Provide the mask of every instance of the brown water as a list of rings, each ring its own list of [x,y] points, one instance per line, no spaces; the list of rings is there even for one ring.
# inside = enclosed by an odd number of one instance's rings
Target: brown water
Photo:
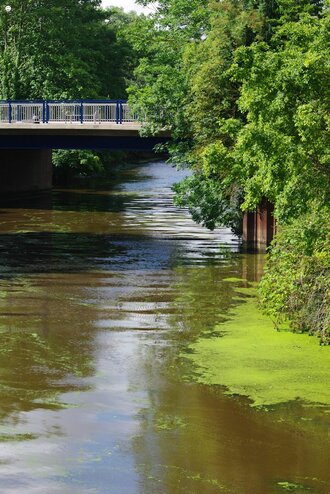
[[[237,301],[233,287],[221,281],[229,276],[257,280],[262,270],[263,256],[238,254],[238,241],[226,230],[210,233],[193,224],[187,213],[172,207],[170,185],[181,176],[163,162],[129,168],[114,184],[82,184],[0,207],[0,326],[1,336],[0,367],[0,493],[59,494],[207,494],[220,493],[243,494],[268,494],[285,492],[330,494],[329,448],[330,444],[325,412],[296,403],[285,404],[268,411],[252,409],[246,399],[226,396],[223,390],[192,383],[190,365],[180,354],[204,329],[211,329]]]

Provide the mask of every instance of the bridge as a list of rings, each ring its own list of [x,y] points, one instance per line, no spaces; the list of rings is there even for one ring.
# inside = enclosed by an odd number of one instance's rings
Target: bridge
[[[132,111],[125,100],[42,100],[38,101],[0,101],[0,192],[16,192],[51,188],[52,182],[52,149],[96,149],[152,151],[155,145],[167,141],[170,134],[164,131],[153,137],[141,137],[140,133],[143,127],[140,117]],[[271,241],[276,227],[272,213],[273,209],[271,204],[263,199],[256,211],[243,214],[243,239],[248,246],[265,247]]]
[[[51,150],[56,149],[108,149],[114,151],[152,151],[156,144],[164,143],[170,137],[168,132],[160,132],[157,136],[147,137],[142,137],[140,133],[143,126],[137,114],[132,112],[125,100],[49,100],[27,101],[9,101],[0,101],[0,192],[42,189],[50,188],[51,184],[52,169],[51,164]]]
[[[163,132],[154,137],[141,137],[140,132],[143,126],[137,114],[131,111],[126,101],[122,100],[42,100],[38,101],[0,101],[0,149],[99,149],[122,150],[142,150],[151,151],[156,144],[163,142],[169,137],[169,133]]]

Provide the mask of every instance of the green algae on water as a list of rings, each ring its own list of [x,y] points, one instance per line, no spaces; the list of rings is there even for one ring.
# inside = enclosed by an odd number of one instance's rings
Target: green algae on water
[[[176,430],[181,428],[185,428],[187,424],[184,421],[181,417],[175,416],[166,415],[162,415],[156,418],[155,426],[154,426],[157,431],[169,431]]]
[[[276,331],[271,320],[260,312],[257,306],[257,299],[252,288],[249,297],[244,298],[241,302],[230,314],[230,319],[215,328],[221,332],[221,337],[208,337],[203,336],[196,342],[189,346],[189,351],[186,356],[196,364],[199,371],[197,379],[201,383],[227,386],[229,394],[237,394],[249,397],[255,406],[273,405],[298,399],[309,402],[330,405],[330,347],[320,346],[318,338],[304,334],[297,334],[287,331]]]
[[[231,283],[244,282],[246,283],[246,280],[244,279],[239,278],[235,277],[226,277],[228,278],[224,278],[222,281]]]
[[[285,481],[281,481],[283,482],[277,482],[277,485],[284,490],[289,491],[299,490],[303,489],[306,493],[306,490],[310,490],[310,488],[308,487],[303,486],[303,485],[291,482]]]
[[[34,440],[38,438],[39,437],[35,434],[27,433],[23,434],[0,434],[0,443],[11,442],[21,442],[30,440]]]

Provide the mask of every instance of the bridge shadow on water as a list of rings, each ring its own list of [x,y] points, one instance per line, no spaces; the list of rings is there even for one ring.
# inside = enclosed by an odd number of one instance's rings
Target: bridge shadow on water
[[[0,199],[0,214],[8,214],[7,210],[24,209],[52,211],[75,211],[79,212],[83,211],[96,212],[122,212],[137,197],[139,189],[139,184],[153,178],[144,171],[141,174],[141,168],[146,164],[142,162],[137,165],[123,165],[123,167],[115,168],[109,177],[71,177],[58,179],[54,178],[55,184],[53,190],[43,191],[37,191],[13,193],[2,193]],[[125,179],[125,190],[123,190],[121,185]]]
[[[149,180],[149,175],[140,173],[138,179],[131,168],[120,171],[118,181],[116,176],[106,179],[77,179],[68,186],[55,188],[51,191],[27,193],[5,198],[0,202],[0,214],[2,218],[0,225],[0,276],[16,276],[17,274],[79,272],[93,270],[115,271],[133,269],[139,270],[162,269],[171,265],[171,259],[178,247],[164,238],[152,237],[133,221],[123,219],[123,214],[139,196],[134,190],[141,180]],[[145,204],[143,210],[139,211],[139,206],[133,208],[141,221],[146,211]],[[125,191],[119,187],[125,176]],[[133,190],[129,190],[131,183]]]
[[[1,200],[0,205],[0,214],[7,214],[11,211],[16,209],[54,211],[60,211],[119,212],[123,211],[134,198],[134,194],[123,194],[119,191],[115,190],[111,191],[99,189],[89,190],[91,189],[59,188],[53,191],[49,191],[36,193],[24,193],[17,196],[6,197]]]
[[[68,273],[95,270],[109,271],[146,270],[156,270],[169,268],[173,264],[179,248],[167,239],[157,238],[151,238],[145,235],[129,234],[125,236],[121,233],[108,235],[85,233],[37,232],[39,233],[32,233],[0,234],[0,276],[14,276],[18,274],[41,273]]]

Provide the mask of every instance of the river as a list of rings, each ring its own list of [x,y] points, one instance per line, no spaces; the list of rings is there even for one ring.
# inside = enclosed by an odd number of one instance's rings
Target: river
[[[0,329],[1,333],[0,372],[0,493],[57,494],[268,494],[284,492],[330,494],[328,409],[310,407],[299,402],[284,403],[270,410],[252,407],[245,397],[227,395],[225,387],[204,385],[195,381],[193,364],[185,356],[189,347],[205,329],[211,331],[239,301],[232,284],[222,282],[227,279],[259,280],[263,267],[263,255],[241,254],[238,240],[227,230],[209,232],[194,224],[186,211],[175,209],[170,186],[184,175],[162,162],[128,166],[114,181],[79,181],[70,187],[54,189],[51,193],[30,195],[0,206]]]

